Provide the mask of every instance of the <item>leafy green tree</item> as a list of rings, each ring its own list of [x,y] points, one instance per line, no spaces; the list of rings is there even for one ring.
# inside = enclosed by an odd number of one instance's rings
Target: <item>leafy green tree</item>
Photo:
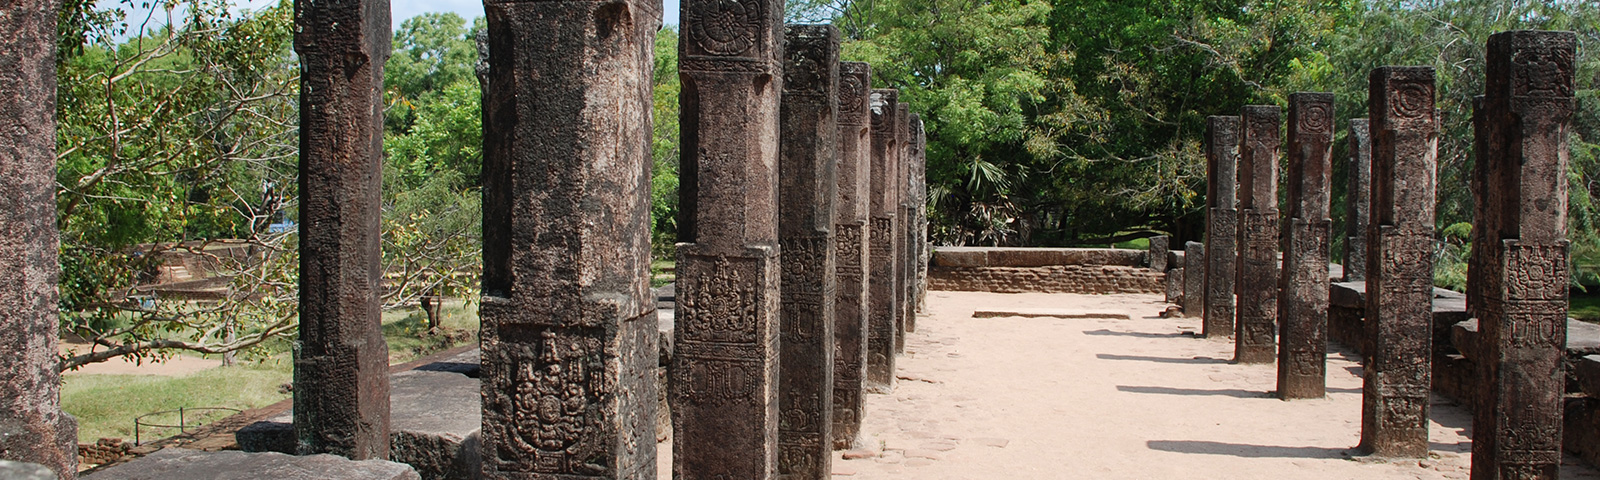
[[[672,260],[677,236],[679,169],[679,94],[681,89],[677,69],[679,33],[675,26],[667,26],[658,32],[654,47],[655,62],[653,74],[652,109],[653,132],[652,145],[653,166],[652,173],[652,213],[653,219],[652,248],[654,258]]]

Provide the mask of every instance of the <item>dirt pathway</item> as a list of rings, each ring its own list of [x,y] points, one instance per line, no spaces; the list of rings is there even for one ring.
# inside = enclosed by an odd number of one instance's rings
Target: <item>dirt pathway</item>
[[[893,395],[869,395],[866,426],[882,449],[878,457],[835,459],[835,479],[1275,479],[1466,479],[1469,464],[1471,415],[1448,400],[1436,397],[1432,411],[1433,458],[1421,461],[1386,462],[1351,458],[1350,448],[1359,442],[1361,399],[1360,367],[1348,350],[1330,354],[1328,399],[1284,402],[1270,396],[1276,379],[1272,366],[1231,366],[1232,344],[1185,335],[1199,329],[1199,319],[1165,319],[1154,316],[1167,305],[1154,295],[997,294],[931,291],[927,309],[899,362],[901,379]],[[1089,313],[1124,313],[1130,319],[971,318],[980,309],[1047,309]],[[1563,479],[1600,479],[1594,470],[1570,464],[1562,470]]]

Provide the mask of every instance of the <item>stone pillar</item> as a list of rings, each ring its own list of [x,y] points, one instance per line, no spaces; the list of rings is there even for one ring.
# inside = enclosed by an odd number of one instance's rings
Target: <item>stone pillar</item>
[[[1434,102],[1434,73],[1432,67],[1379,67],[1370,74],[1369,108],[1373,142],[1373,177],[1366,290],[1367,337],[1373,342],[1364,367],[1362,450],[1379,457],[1422,457],[1428,453],[1428,411],[1431,375],[1432,312],[1437,130]]]
[[[893,89],[872,89],[871,94],[871,170],[869,242],[870,260],[869,300],[870,304],[867,383],[869,391],[885,394],[893,389],[898,317],[895,300],[897,288],[895,261],[898,256],[898,196],[895,188],[898,176],[898,164],[893,153],[898,150],[894,129],[898,91]]]
[[[1238,269],[1237,242],[1238,213],[1237,208],[1237,165],[1239,153],[1240,116],[1212,116],[1207,118],[1206,146],[1207,164],[1207,219],[1204,255],[1197,256],[1205,260],[1203,272],[1204,303],[1201,310],[1187,315],[1204,317],[1201,335],[1207,338],[1217,339],[1232,338],[1235,328],[1235,280]],[[1197,275],[1203,270],[1192,270]]]
[[[911,313],[913,320],[917,312],[923,311],[926,297],[928,268],[931,257],[931,247],[928,239],[926,161],[926,135],[925,124],[919,115],[912,113],[910,126],[911,132],[910,142],[913,158],[909,160],[912,169],[910,193],[914,198],[913,234],[909,237],[914,243],[915,254],[912,259],[915,270],[912,280],[914,284]]]
[[[1276,358],[1275,338],[1278,289],[1276,283],[1268,280],[1278,278],[1279,262],[1277,257],[1278,235],[1277,185],[1279,152],[1282,141],[1280,108],[1276,106],[1252,105],[1243,108],[1238,173],[1238,204],[1240,213],[1238,229],[1238,268],[1235,281],[1237,287],[1236,344],[1235,362],[1242,364],[1257,364],[1272,363]]]
[[[1575,106],[1574,81],[1575,34],[1569,32],[1515,31],[1492,35],[1488,41],[1486,90],[1483,108],[1484,188],[1476,192],[1477,203],[1487,206],[1473,224],[1486,232],[1473,249],[1485,252],[1473,272],[1479,272],[1480,297],[1473,307],[1482,341],[1473,436],[1472,475],[1473,479],[1558,479],[1562,454],[1564,371],[1569,268],[1569,245],[1567,233],[1569,151],[1568,136]]]
[[[782,3],[777,0],[691,0],[682,3],[682,40],[680,44],[681,114],[680,207],[687,222],[680,220],[678,275],[678,319],[670,382],[674,433],[674,477],[679,480],[768,479],[776,474],[778,425],[779,257],[778,224],[779,98],[782,87]]]
[[[302,62],[300,109],[300,338],[295,350],[294,425],[300,454],[331,453],[357,460],[389,458],[389,404],[388,351],[381,329],[380,219],[381,211],[383,67],[389,55],[392,35],[388,0],[325,2],[299,0],[295,2],[296,28],[294,47]]]
[[[869,265],[867,222],[870,216],[871,174],[870,101],[870,65],[862,62],[842,62],[840,66],[838,122],[840,153],[837,168],[837,189],[835,231],[836,291],[834,327],[835,342],[832,440],[834,449],[844,449],[854,447],[861,428],[864,407],[869,309],[866,271]]]
[[[1148,254],[1147,263],[1151,269],[1160,272],[1166,272],[1168,269],[1168,254],[1170,237],[1165,235],[1149,237]]]
[[[897,217],[900,221],[895,230],[896,250],[895,264],[897,285],[896,290],[897,324],[896,353],[904,353],[906,332],[915,331],[915,308],[911,301],[913,287],[912,283],[915,271],[912,266],[914,242],[911,238],[914,213],[909,186],[911,182],[910,119],[909,104],[899,101],[896,105],[894,129],[896,144],[900,147],[894,151],[898,155],[896,179],[898,183],[896,194],[899,207]]]
[[[1166,272],[1164,280],[1165,285],[1164,298],[1165,303],[1178,305],[1183,306],[1185,281],[1184,268],[1173,268]]]
[[[1330,278],[1329,274],[1330,192],[1334,112],[1334,95],[1330,93],[1294,93],[1289,98],[1287,195],[1286,230],[1282,239],[1283,267],[1280,276],[1278,306],[1280,348],[1277,353],[1277,396],[1286,399],[1324,398]]]
[[[828,479],[831,475],[831,436],[834,353],[835,261],[832,229],[835,222],[836,172],[839,155],[838,95],[839,89],[839,33],[832,25],[787,25],[781,112],[779,179],[779,231],[782,271],[781,297],[780,414],[778,477],[785,479]]]
[[[1370,218],[1372,146],[1368,119],[1350,119],[1348,139],[1349,154],[1347,167],[1346,218],[1346,241],[1344,245],[1343,282],[1365,281],[1368,246],[1366,242]]]
[[[1206,275],[1210,262],[1207,262],[1207,245],[1199,242],[1185,242],[1185,260],[1182,301],[1182,307],[1186,317],[1205,317],[1207,298],[1206,283],[1207,279]],[[1212,335],[1227,338],[1220,332],[1227,331],[1231,332],[1231,316],[1226,330],[1220,328],[1212,330]],[[1229,277],[1230,283],[1233,278]]]
[[[8,244],[0,253],[0,282],[7,286],[0,298],[0,374],[0,433],[0,459],[39,464],[50,468],[63,479],[77,478],[76,421],[59,408],[61,379],[57,369],[58,338],[58,234],[55,205],[56,111],[56,64],[57,18],[60,2],[52,0],[22,0],[8,3],[0,13],[0,69],[0,137],[0,206],[0,235]]]
[[[552,3],[486,0],[488,60],[484,96],[484,266],[481,338],[483,475],[490,479],[654,478],[656,467],[657,360],[659,335],[649,281],[650,246],[651,90],[654,36],[662,19],[660,0]]]

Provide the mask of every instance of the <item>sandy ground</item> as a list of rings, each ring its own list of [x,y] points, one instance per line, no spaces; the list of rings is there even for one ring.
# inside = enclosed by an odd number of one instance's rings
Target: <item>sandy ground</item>
[[[184,355],[177,355],[162,361],[137,363],[121,357],[87,365],[63,374],[69,376],[103,374],[132,375],[182,376],[223,365],[221,359],[210,359]],[[63,354],[67,354],[74,350],[87,351],[92,345],[85,343],[60,342],[60,349]]]
[[[1468,479],[1471,414],[1448,400],[1436,396],[1432,408],[1432,455],[1425,460],[1385,461],[1352,457],[1360,436],[1361,368],[1350,351],[1333,350],[1329,358],[1327,399],[1284,402],[1270,396],[1276,384],[1274,367],[1231,365],[1232,343],[1186,335],[1199,329],[1199,319],[1156,317],[1167,305],[1156,295],[999,294],[939,291],[929,293],[928,308],[907,340],[907,352],[898,361],[900,379],[892,395],[868,395],[866,430],[876,456],[834,460],[834,479],[1299,479]],[[975,309],[1056,309],[1079,313],[1125,313],[1130,319],[971,318]],[[1569,480],[1600,480],[1600,475],[1568,456],[1561,478]],[[660,445],[660,478],[670,478],[671,440]]]

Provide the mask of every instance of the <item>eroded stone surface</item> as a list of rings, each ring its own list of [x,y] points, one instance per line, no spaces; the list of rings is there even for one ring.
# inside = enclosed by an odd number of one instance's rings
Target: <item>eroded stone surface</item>
[[[1279,263],[1277,253],[1279,232],[1277,202],[1278,162],[1282,140],[1280,107],[1255,105],[1244,107],[1242,113],[1238,171],[1238,270],[1236,274],[1237,308],[1235,328],[1236,348],[1235,361],[1244,364],[1272,363],[1276,358],[1276,330],[1278,287],[1277,282],[1259,280],[1278,278]]]
[[[485,1],[488,55],[484,101],[484,267],[481,339],[482,469],[485,478],[650,478],[655,474],[658,342],[656,299],[649,290],[651,129],[650,71],[653,67],[653,37],[661,22],[661,4],[655,0],[552,2]]]
[[[380,222],[381,218],[383,66],[389,56],[391,35],[388,0],[362,0],[349,2],[296,2],[295,50],[302,62],[300,114],[300,265],[299,342],[295,351],[294,394],[296,434],[299,454],[331,453],[359,460],[389,458],[388,352],[381,328]]]
[[[1164,272],[1168,270],[1168,254],[1170,237],[1165,235],[1149,237],[1148,254],[1147,260],[1149,268],[1157,271]]]
[[[1478,119],[1481,160],[1476,164],[1476,203],[1483,206],[1473,224],[1484,233],[1473,240],[1474,296],[1468,302],[1480,328],[1477,396],[1474,402],[1473,477],[1479,479],[1557,479],[1560,471],[1562,445],[1565,337],[1568,304],[1569,248],[1567,239],[1568,133],[1575,106],[1574,63],[1577,40],[1572,32],[1513,31],[1492,35],[1488,41],[1486,91]]]
[[[1373,139],[1373,193],[1368,241],[1369,246],[1366,317],[1367,338],[1370,343],[1364,368],[1362,450],[1380,457],[1422,457],[1429,451],[1427,426],[1431,372],[1433,265],[1437,125],[1434,104],[1434,73],[1431,67],[1380,67],[1370,74],[1369,109]]]
[[[1202,336],[1213,339],[1232,338],[1235,332],[1235,283],[1238,270],[1237,230],[1238,226],[1237,187],[1238,164],[1241,121],[1238,116],[1213,116],[1207,118],[1206,146],[1207,164],[1207,220],[1204,256],[1203,283],[1204,295]]]
[[[328,454],[293,456],[275,452],[249,453],[237,451],[207,452],[177,448],[167,448],[127,463],[115,466],[86,477],[95,480],[253,480],[257,479],[298,480],[338,479],[345,480],[420,480],[420,476],[408,465],[377,459],[355,461]]]
[[[904,353],[906,332],[914,330],[914,306],[911,301],[914,270],[912,266],[913,242],[910,237],[914,211],[909,199],[910,171],[910,118],[909,105],[903,101],[895,104],[895,118],[892,126],[897,147],[892,153],[896,155],[895,194],[898,207],[896,217],[899,221],[894,231],[896,253],[894,257],[895,269],[895,280],[896,338],[895,353]]]
[[[868,362],[867,384],[870,391],[883,392],[893,389],[896,348],[901,319],[895,302],[899,285],[896,267],[900,235],[899,196],[896,188],[900,163],[897,159],[898,141],[895,131],[898,91],[891,89],[873,89],[871,95],[871,183],[869,233],[870,268],[869,281],[871,311],[869,319]]]
[[[1206,245],[1198,242],[1186,242],[1184,259],[1185,263],[1183,278],[1182,306],[1186,317],[1196,318],[1205,316],[1206,299],[1207,297],[1205,289],[1206,285],[1207,259]],[[1228,327],[1231,332],[1232,321],[1230,318]],[[1214,330],[1214,335],[1218,334],[1219,330]]]
[[[74,478],[77,466],[76,421],[60,410],[60,376],[56,369],[58,338],[58,276],[55,183],[56,135],[56,72],[57,12],[61,2],[53,0],[22,0],[7,3],[0,11],[0,67],[0,179],[0,236],[8,245],[0,253],[0,282],[7,286],[0,301],[0,377],[0,459],[40,464],[50,468],[64,479]]]
[[[1288,122],[1287,229],[1282,241],[1283,265],[1279,283],[1278,315],[1280,332],[1277,365],[1277,395],[1283,399],[1320,398],[1325,396],[1329,275],[1329,237],[1331,226],[1329,211],[1334,112],[1334,95],[1330,93],[1296,93],[1291,96]]]
[[[1366,118],[1350,119],[1348,137],[1348,162],[1346,168],[1347,182],[1344,256],[1342,282],[1366,281],[1367,231],[1370,220],[1372,159],[1370,125]]]
[[[835,449],[851,448],[859,435],[864,405],[869,308],[866,275],[869,265],[867,227],[869,212],[871,154],[870,135],[870,65],[859,62],[840,62],[838,121],[840,152],[837,174],[836,220],[834,234],[836,289],[834,328],[835,340],[832,443]]]
[[[676,480],[767,479],[776,474],[779,411],[778,382],[780,279],[778,224],[779,116],[783,69],[782,3],[776,0],[692,0],[681,3],[683,38],[679,45],[681,94],[680,222],[677,270],[677,324],[670,383],[674,433],[673,469]]]
[[[787,25],[786,30],[785,67],[781,112],[779,233],[782,270],[781,344],[778,479],[826,479],[831,473],[833,380],[835,275],[834,234],[837,169],[839,151],[837,110],[839,101],[839,34],[832,25]]]

